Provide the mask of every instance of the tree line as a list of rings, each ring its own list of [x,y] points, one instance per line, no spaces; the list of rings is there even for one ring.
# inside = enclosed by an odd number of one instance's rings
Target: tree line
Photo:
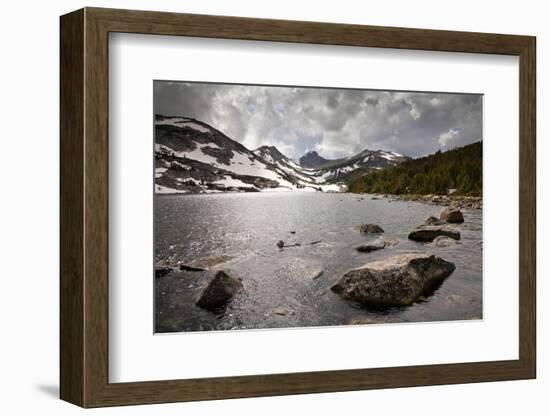
[[[406,161],[395,166],[380,170],[370,172],[358,178],[352,180],[347,184],[350,192],[359,193],[423,194],[433,194],[442,195],[446,194],[452,189],[455,194],[475,196],[482,196],[482,141],[444,152],[438,151],[433,154],[423,157]]]

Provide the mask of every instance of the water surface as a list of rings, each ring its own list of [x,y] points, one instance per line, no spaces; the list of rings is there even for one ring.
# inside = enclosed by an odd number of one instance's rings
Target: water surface
[[[213,269],[223,269],[229,274],[242,279],[244,290],[235,296],[225,310],[218,313],[208,312],[194,305],[202,284],[203,273],[177,272],[155,280],[155,323],[157,332],[295,327],[337,325],[353,322],[407,322],[479,319],[482,313],[482,210],[463,210],[466,223],[456,226],[463,236],[458,244],[443,248],[407,240],[408,233],[431,215],[438,216],[443,207],[416,202],[375,200],[368,196],[314,192],[278,192],[274,193],[233,193],[202,195],[156,195],[155,200],[155,251],[157,263],[176,265],[181,262],[208,266]],[[378,310],[369,310],[342,299],[328,288],[347,270],[384,257],[410,251],[430,252],[455,263],[456,269],[432,295],[421,299],[411,306]],[[384,238],[399,240],[397,245],[371,253],[358,253],[354,247],[376,237],[361,234],[356,227],[363,223],[376,223],[385,230]],[[302,245],[280,250],[275,246],[278,240]],[[314,278],[322,270],[321,277]]]

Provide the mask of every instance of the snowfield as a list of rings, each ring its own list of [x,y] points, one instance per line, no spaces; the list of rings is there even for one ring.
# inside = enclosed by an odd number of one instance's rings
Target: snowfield
[[[256,188],[252,185],[244,182],[238,179],[232,178],[231,176],[225,175],[224,179],[212,182],[213,184],[225,186],[223,187],[228,188],[234,187],[237,188],[241,187],[244,188]]]

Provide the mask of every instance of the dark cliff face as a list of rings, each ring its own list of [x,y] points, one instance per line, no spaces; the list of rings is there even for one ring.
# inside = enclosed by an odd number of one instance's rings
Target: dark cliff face
[[[325,164],[329,163],[331,161],[320,156],[318,154],[316,151],[310,151],[300,158],[299,161],[300,166],[311,169],[315,169],[320,167]]]

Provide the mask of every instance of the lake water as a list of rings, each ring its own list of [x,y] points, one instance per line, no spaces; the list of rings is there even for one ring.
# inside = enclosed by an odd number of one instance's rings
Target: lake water
[[[213,313],[197,307],[195,301],[200,292],[204,272],[175,272],[155,280],[155,324],[157,332],[294,327],[340,325],[352,322],[414,322],[480,319],[482,314],[482,210],[463,210],[465,222],[456,226],[462,237],[458,244],[443,248],[407,240],[407,234],[431,215],[438,216],[443,207],[416,202],[377,200],[365,195],[312,192],[278,192],[274,193],[235,193],[200,195],[157,195],[155,213],[155,250],[157,263],[176,265],[180,262],[224,270],[230,275],[241,278],[244,290],[238,293],[223,312]],[[432,253],[456,264],[456,269],[431,296],[424,297],[411,306],[372,311],[341,298],[329,289],[347,270],[384,257],[410,251]],[[385,231],[383,238],[399,240],[397,245],[371,253],[358,253],[355,246],[377,237],[360,234],[357,226],[364,223],[379,224]],[[276,244],[279,239],[288,244],[301,243],[299,247],[279,249]],[[322,270],[322,276],[314,278]]]

